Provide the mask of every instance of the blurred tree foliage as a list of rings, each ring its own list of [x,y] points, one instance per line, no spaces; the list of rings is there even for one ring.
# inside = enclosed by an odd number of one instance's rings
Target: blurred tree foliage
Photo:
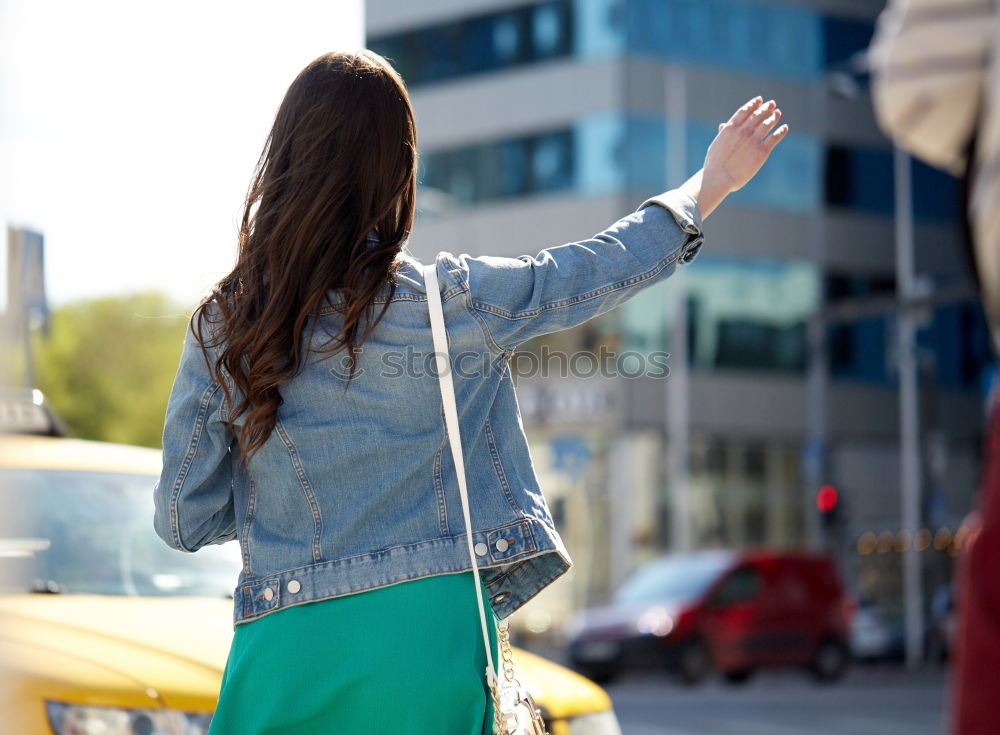
[[[161,292],[150,291],[120,296],[80,300],[63,304],[52,311],[49,335],[33,334],[32,350],[35,360],[36,383],[76,437],[160,448],[167,401],[178,366],[188,321],[194,308],[180,305]]]

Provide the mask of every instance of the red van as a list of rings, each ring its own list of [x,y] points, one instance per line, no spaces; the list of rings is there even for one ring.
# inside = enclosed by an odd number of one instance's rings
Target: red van
[[[627,669],[666,668],[677,672],[684,683],[700,683],[715,669],[733,684],[746,681],[756,669],[773,666],[803,666],[821,681],[833,681],[843,674],[850,661],[847,600],[834,561],[825,555],[803,552],[709,550],[659,557],[641,566],[621,585],[607,605],[582,611],[571,624],[568,654],[571,665],[586,676],[605,683]]]

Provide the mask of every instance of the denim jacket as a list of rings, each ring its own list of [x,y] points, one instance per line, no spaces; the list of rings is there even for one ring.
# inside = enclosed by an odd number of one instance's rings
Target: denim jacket
[[[237,460],[238,445],[224,424],[230,409],[189,327],[165,414],[162,473],[154,488],[156,533],[170,547],[191,554],[205,545],[239,541],[243,565],[234,589],[233,627],[287,607],[431,576],[471,570],[459,491],[447,440],[437,377],[434,372],[430,323],[420,263],[403,252],[394,294],[387,284],[375,303],[392,302],[359,351],[356,374],[348,387],[343,353],[310,353],[300,373],[279,387],[282,399],[275,428],[245,473]],[[573,563],[558,533],[536,477],[518,409],[509,361],[518,345],[535,336],[571,327],[607,311],[691,261],[702,246],[701,215],[696,200],[678,189],[654,196],[592,238],[544,249],[535,256],[495,257],[440,252],[436,257],[464,449],[475,554],[494,612],[502,620],[571,568]],[[313,345],[323,346],[340,325],[344,296],[333,288],[319,314]]]

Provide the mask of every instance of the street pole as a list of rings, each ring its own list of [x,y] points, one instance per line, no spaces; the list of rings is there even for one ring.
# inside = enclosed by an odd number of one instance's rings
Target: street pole
[[[692,546],[688,477],[690,416],[689,399],[688,336],[688,315],[684,267],[679,265],[669,280],[670,311],[673,315],[670,343],[669,374],[667,381],[667,412],[665,424],[667,428],[666,477],[670,493],[671,548],[676,551],[690,550]],[[668,186],[678,186],[687,178],[686,151],[687,146],[686,123],[687,112],[686,97],[686,75],[684,69],[670,64],[667,68],[666,89],[666,170]]]
[[[911,304],[915,295],[911,169],[909,157],[899,146],[894,146],[896,280],[899,305],[897,324],[897,350],[899,375],[900,473],[902,529],[908,532],[911,542],[903,553],[903,591],[906,665],[911,669],[921,665],[923,650],[923,634],[922,583],[919,553],[912,542],[920,523],[920,486],[918,372],[915,340],[916,326]]]
[[[807,335],[809,352],[806,385],[807,394],[806,409],[807,438],[803,448],[801,473],[803,480],[803,545],[809,549],[826,548],[826,539],[821,536],[820,520],[817,512],[816,495],[820,487],[827,482],[827,400],[829,383],[826,332],[828,327],[824,313],[825,293],[820,276],[819,302],[808,324]],[[826,267],[826,233],[825,210],[818,206],[812,216],[813,224],[809,229],[809,249],[812,262],[819,273],[824,274]],[[821,120],[825,120],[828,96],[826,87],[817,87],[815,94]]]

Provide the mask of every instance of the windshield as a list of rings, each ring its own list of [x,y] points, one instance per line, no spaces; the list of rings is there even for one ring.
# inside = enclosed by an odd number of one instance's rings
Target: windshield
[[[156,475],[104,472],[0,468],[0,593],[53,590],[65,593],[122,595],[231,597],[242,565],[238,543],[205,546],[193,555],[169,548],[153,530],[153,487],[158,479]]]
[[[613,596],[614,602],[621,604],[640,604],[658,602],[690,601],[705,592],[710,585],[731,564],[732,556],[725,553],[707,553],[703,554],[671,556],[652,561],[642,566],[627,579]]]

